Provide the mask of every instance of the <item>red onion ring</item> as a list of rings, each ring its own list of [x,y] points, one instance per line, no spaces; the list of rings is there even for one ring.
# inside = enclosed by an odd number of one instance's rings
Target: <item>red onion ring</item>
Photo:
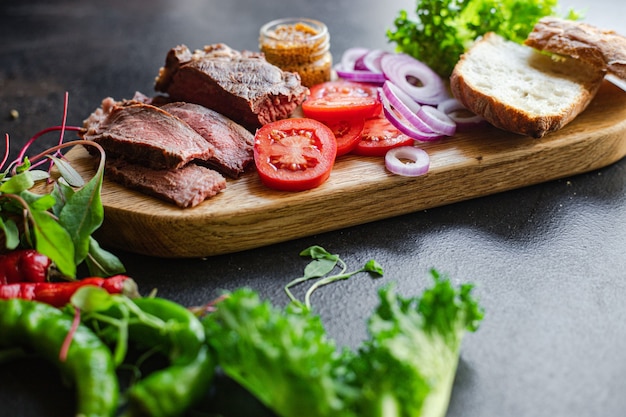
[[[418,103],[435,105],[449,97],[446,87],[442,79],[432,69],[422,62],[406,54],[387,54],[381,58],[381,67],[385,77],[391,81],[397,86],[404,91]],[[416,78],[421,83],[421,87],[410,83],[408,77]]]
[[[382,57],[388,54],[388,52],[379,49],[375,49],[368,52],[362,57],[362,63],[366,70],[376,73],[382,73],[381,62]]]
[[[424,105],[418,110],[417,116],[422,120],[435,132],[447,136],[452,136],[456,130],[456,123],[447,115],[435,107],[428,105]]]
[[[410,146],[401,146],[392,149],[387,152],[385,156],[385,167],[391,172],[398,175],[415,177],[422,175],[428,172],[430,164],[430,159],[428,153],[419,148]],[[404,162],[404,160],[408,160],[411,162]]]
[[[380,97],[383,107],[383,113],[393,126],[403,133],[412,138],[421,141],[432,141],[440,138],[444,135],[430,131],[424,131],[412,124],[398,111],[391,105],[385,94],[381,94]]]
[[[360,47],[354,47],[348,49],[343,52],[341,59],[341,65],[343,69],[350,70],[354,70],[356,62],[361,58],[366,55],[369,51],[369,49]]]
[[[463,128],[476,126],[485,122],[485,120],[482,116],[474,114],[470,111],[456,98],[452,97],[439,103],[437,107],[438,109],[446,114],[456,123],[458,128]]]
[[[340,64],[336,64],[334,68],[337,75],[339,77],[349,81],[370,83],[377,84],[382,84],[385,80],[385,76],[381,73],[375,73],[365,70],[347,69]]]
[[[411,124],[419,131],[428,132],[433,132],[432,128],[419,117],[418,114],[422,106],[410,97],[404,91],[400,89],[394,84],[388,80],[383,84],[382,91],[383,93],[391,105]]]

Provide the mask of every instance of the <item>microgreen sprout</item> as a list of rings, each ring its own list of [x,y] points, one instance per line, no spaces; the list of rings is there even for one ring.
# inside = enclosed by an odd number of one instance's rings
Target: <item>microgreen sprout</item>
[[[47,128],[32,136],[19,151],[17,158],[4,169],[9,153],[9,134],[5,135],[6,149],[0,168],[5,170],[0,174],[0,230],[4,235],[4,246],[10,250],[20,247],[32,248],[49,257],[61,274],[69,279],[76,278],[77,266],[85,261],[91,276],[108,276],[124,272],[124,268],[118,258],[101,248],[92,236],[103,222],[104,211],[101,199],[101,193],[104,171],[105,153],[101,146],[91,141],[79,140],[64,142],[65,131],[81,131],[80,127],[66,125],[68,94],[65,97],[62,125]],[[93,177],[86,183],[77,171],[64,158],[62,150],[77,145],[93,147],[100,153],[100,162]],[[61,132],[57,144],[32,157],[26,155],[28,149],[38,139],[50,132]],[[60,177],[58,181],[51,181],[50,169],[53,165],[57,167]],[[49,181],[48,188],[36,188],[37,183],[44,179]],[[48,171],[35,169],[47,161],[51,162]],[[50,192],[38,192],[52,188]]]
[[[314,259],[304,268],[304,275],[289,282],[284,288],[286,293],[292,302],[311,310],[311,297],[314,292],[321,287],[340,280],[344,280],[362,272],[367,272],[378,278],[383,275],[383,268],[374,260],[370,260],[365,263],[363,267],[352,271],[347,271],[347,265],[338,255],[330,253],[322,247],[316,245],[303,250],[299,256],[308,257]],[[305,293],[304,303],[300,302],[289,289],[296,285],[309,280],[320,278]],[[330,274],[337,266],[341,270],[336,274]]]

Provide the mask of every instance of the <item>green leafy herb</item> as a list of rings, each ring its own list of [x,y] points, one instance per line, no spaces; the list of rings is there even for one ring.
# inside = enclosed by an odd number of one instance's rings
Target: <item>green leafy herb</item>
[[[341,280],[347,279],[361,272],[368,272],[376,276],[383,276],[383,268],[374,260],[370,260],[361,268],[353,271],[347,272],[347,265],[338,255],[330,253],[320,246],[312,246],[300,252],[300,256],[307,256],[313,259],[305,268],[303,276],[295,279],[288,283],[284,289],[291,301],[295,303],[300,303],[289,289],[300,283],[317,278],[322,278],[309,288],[305,295],[304,305],[307,309],[311,309],[311,304],[310,299],[314,291],[325,285]],[[341,267],[338,274],[329,275],[337,266]]]
[[[354,406],[360,417],[393,417],[408,416],[443,417],[446,412],[457,367],[463,335],[468,331],[475,331],[483,317],[483,311],[471,295],[472,285],[464,284],[457,289],[453,287],[449,280],[433,270],[434,286],[425,290],[421,297],[404,298],[396,294],[391,286],[379,290],[380,305],[370,318],[368,324],[370,336],[348,366],[354,373],[353,386],[359,389],[360,395],[354,400]]]
[[[249,289],[243,288],[234,291],[218,303],[216,311],[208,315],[203,321],[209,343],[217,354],[219,366],[232,378],[280,416],[294,416],[305,417],[346,415],[341,393],[347,388],[335,374],[340,368],[340,356],[333,341],[328,338],[319,317],[307,309],[293,308],[296,304],[291,304],[283,311],[260,299],[257,293]]]
[[[63,276],[76,279],[77,267],[85,261],[91,276],[109,276],[126,271],[119,259],[101,248],[94,239],[92,235],[102,224],[104,213],[101,197],[101,190],[104,172],[104,152],[95,144],[83,141],[60,143],[32,158],[23,156],[26,149],[33,141],[44,133],[57,130],[79,130],[75,127],[61,126],[44,130],[31,138],[20,152],[20,156],[0,176],[0,229],[4,234],[5,248],[11,250],[21,246],[35,249],[50,258]],[[94,176],[86,183],[67,161],[58,156],[63,147],[79,145],[96,146],[102,154],[101,162]],[[54,185],[51,192],[45,192],[46,187],[37,187],[38,182],[45,179],[50,181],[50,173],[35,168],[42,163],[38,160],[48,160],[58,168],[61,177]]]
[[[476,38],[488,32],[493,31],[510,40],[522,43],[538,20],[544,16],[557,14],[558,0],[416,0],[415,16],[410,16],[406,10],[401,10],[394,21],[395,29],[387,31],[388,40],[397,44],[397,50],[408,54],[422,61],[443,77],[448,77],[459,58]],[[570,19],[576,19],[581,16],[571,9],[566,16]]]
[[[407,416],[442,417],[446,412],[459,357],[462,338],[465,332],[476,330],[483,315],[482,309],[471,295],[472,285],[465,284],[456,289],[448,279],[433,271],[434,284],[419,297],[405,298],[396,294],[390,285],[379,290],[380,304],[368,320],[369,337],[357,350],[339,349],[326,333],[320,318],[310,307],[306,308],[288,291],[291,302],[283,309],[277,308],[250,289],[244,288],[228,293],[212,306],[214,310],[203,319],[208,341],[216,354],[219,366],[232,378],[279,416],[327,417],[394,417]],[[343,260],[315,245],[300,254],[314,258],[307,266],[303,277],[291,281],[286,287],[312,279],[319,278],[312,288],[349,276]],[[382,274],[382,268],[374,261],[369,261],[366,266],[354,273],[366,270]],[[337,264],[341,264],[341,274],[329,275]]]

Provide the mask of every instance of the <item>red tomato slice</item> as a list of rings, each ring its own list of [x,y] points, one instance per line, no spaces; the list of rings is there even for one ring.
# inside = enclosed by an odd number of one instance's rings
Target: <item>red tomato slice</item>
[[[366,119],[360,141],[359,141],[353,151],[354,154],[365,156],[384,156],[388,150],[398,146],[413,145],[415,140],[401,132],[396,128],[383,116]]]
[[[360,119],[354,119],[352,120],[341,120],[322,122],[325,124],[332,130],[335,136],[337,144],[337,157],[351,152],[356,146],[360,140],[362,131],[364,127],[364,120]]]
[[[280,190],[291,191],[301,191],[317,187],[326,181],[330,175],[336,156],[337,146],[333,131],[321,122],[306,118],[289,118],[267,124],[258,129],[255,135],[254,154],[255,165],[262,182],[268,187]]]
[[[310,88],[310,96],[302,103],[302,109],[305,116],[318,120],[347,119],[365,119],[378,114],[381,108],[381,104],[378,93],[378,88],[369,84],[345,81],[330,81],[315,85]]]

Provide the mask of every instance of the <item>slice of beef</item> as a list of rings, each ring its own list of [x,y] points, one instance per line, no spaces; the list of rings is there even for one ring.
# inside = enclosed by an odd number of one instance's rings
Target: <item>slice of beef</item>
[[[240,125],[223,115],[198,104],[179,102],[164,104],[161,108],[171,114],[175,115],[188,124],[214,147],[215,151],[214,155],[206,161],[210,167],[232,178],[238,178],[253,161],[253,151],[254,135]]]
[[[175,47],[168,52],[164,68],[160,69],[155,86],[156,91],[167,93],[173,101],[182,101],[199,104],[219,112],[252,131],[264,124],[289,117],[308,95],[309,90],[301,84],[300,76],[296,73],[287,72],[267,62],[263,54],[259,52],[237,51],[224,44],[213,44],[193,52],[183,45]]]
[[[178,169],[157,170],[130,163],[121,159],[106,158],[105,173],[108,178],[124,186],[175,204],[182,208],[194,207],[207,199],[216,195],[226,187],[226,180],[221,174],[211,169],[192,163]]]
[[[204,160],[210,159],[215,153],[215,148],[186,123],[177,117],[153,105],[134,101],[117,102],[110,97],[102,101],[102,107],[98,109],[85,120],[81,136],[87,140],[92,140],[101,145],[109,156],[121,158],[156,169],[171,168],[180,168],[195,159]]]

